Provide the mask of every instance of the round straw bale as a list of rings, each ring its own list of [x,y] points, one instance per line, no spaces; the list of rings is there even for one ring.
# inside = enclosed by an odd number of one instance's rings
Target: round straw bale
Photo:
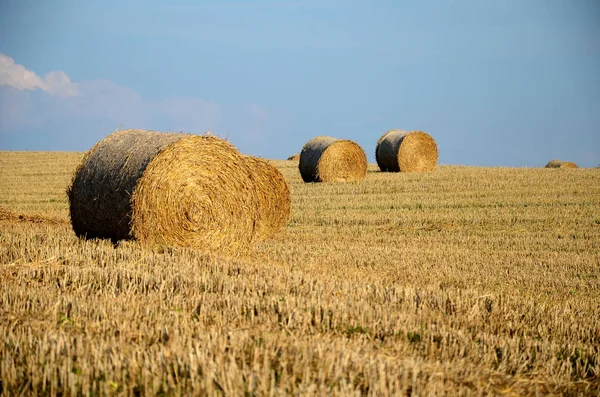
[[[407,133],[407,131],[395,129],[387,131],[384,135],[381,136],[377,142],[375,153],[375,156],[377,164],[380,164],[379,151],[379,146],[380,144],[389,134],[397,132],[402,133]]]
[[[185,135],[179,134],[163,134],[155,132],[130,130],[113,133],[96,144],[84,157],[76,171],[70,187],[67,192],[69,198],[71,222],[76,235],[92,238],[109,238],[117,240],[130,238],[132,205],[130,197],[139,179],[150,161],[165,147],[181,139]]]
[[[103,139],[90,150],[77,170],[68,193],[73,229],[78,236],[105,238],[116,240],[135,238],[145,245],[175,245],[235,253],[248,250],[256,236],[255,224],[259,215],[250,166],[231,144],[215,137],[160,133],[151,131],[128,130],[114,133]]]
[[[569,162],[565,161],[564,163],[563,161],[559,168],[563,169],[564,168],[580,168],[573,162]]]
[[[342,140],[325,136],[319,136],[312,139],[305,144],[300,154],[299,169],[302,177],[305,182],[341,182],[354,181],[364,179],[367,173],[367,160],[364,150],[356,143],[349,140]]]
[[[258,227],[258,238],[264,240],[273,237],[285,227],[289,220],[291,213],[291,195],[288,185],[280,171],[273,165],[264,160],[250,156],[245,156],[245,158],[251,168],[259,207],[260,221]]]
[[[416,131],[390,130],[379,139],[376,149],[376,160],[381,171],[386,172],[414,172],[431,171],[435,169],[438,159],[438,149],[435,140],[427,133],[420,131]]]
[[[568,162],[560,160],[552,160],[546,164],[545,168],[580,168],[573,162]]]
[[[545,168],[560,168],[560,167],[563,162],[564,161],[558,160],[550,160],[545,166]]]
[[[300,158],[300,154],[296,153],[297,154],[294,154],[288,157],[287,160],[295,161],[298,162]]]

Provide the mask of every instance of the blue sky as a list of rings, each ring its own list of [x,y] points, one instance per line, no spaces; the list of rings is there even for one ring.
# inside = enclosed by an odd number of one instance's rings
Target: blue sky
[[[298,151],[312,136],[325,135],[355,140],[365,149],[371,162],[378,137],[391,128],[428,131],[438,142],[441,164],[538,167],[555,158],[572,161],[586,167],[600,165],[600,4],[597,0],[413,1],[60,1],[2,0],[0,4],[0,150],[86,150],[117,127],[200,133],[211,130],[233,142],[243,153],[281,159]]]

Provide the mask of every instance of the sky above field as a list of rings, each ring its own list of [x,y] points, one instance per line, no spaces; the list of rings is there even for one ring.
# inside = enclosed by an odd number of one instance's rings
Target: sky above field
[[[441,164],[538,167],[553,159],[569,160],[588,167],[600,165],[600,4],[597,0],[415,1],[79,1],[0,0],[0,150],[41,150],[84,151],[118,127],[199,133],[210,130],[234,143],[243,153],[281,159],[299,151],[306,141],[319,134],[358,141],[373,163],[376,140],[389,129],[424,130],[437,140]]]

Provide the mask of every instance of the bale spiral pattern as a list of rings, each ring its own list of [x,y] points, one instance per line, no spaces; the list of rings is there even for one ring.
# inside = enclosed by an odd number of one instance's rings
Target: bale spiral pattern
[[[289,221],[291,213],[291,196],[289,187],[280,171],[274,166],[266,161],[261,159],[249,156],[244,156],[251,169],[258,201],[260,218],[258,229],[258,239],[263,240],[274,237],[277,233],[281,231]]]

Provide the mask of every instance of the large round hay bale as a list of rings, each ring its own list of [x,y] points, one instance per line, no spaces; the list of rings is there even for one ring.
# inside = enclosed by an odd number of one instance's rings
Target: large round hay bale
[[[367,159],[364,151],[358,144],[350,140],[343,140],[325,136],[319,136],[312,139],[305,144],[300,155],[299,166],[300,174],[305,182],[342,182],[355,181],[364,179],[367,173]]]
[[[438,159],[438,149],[435,140],[427,133],[420,131],[389,130],[378,141],[376,149],[376,160],[381,171],[386,172],[416,172],[431,171],[435,169]]]
[[[545,168],[559,168],[563,169],[568,168],[580,168],[573,162],[568,162],[560,160],[552,160],[546,164]]]
[[[289,187],[280,171],[273,165],[264,160],[246,155],[245,158],[251,168],[258,201],[260,219],[258,227],[258,238],[262,240],[274,237],[279,232],[286,226],[290,218],[291,212],[291,196]]]
[[[169,134],[150,131],[129,130],[113,133],[94,146],[85,156],[74,177],[68,192],[72,225],[76,235],[91,238],[109,238],[114,241],[134,238],[145,244],[156,245],[166,244],[237,253],[247,250],[255,239],[258,208],[250,167],[239,152],[230,144],[213,136],[198,136],[182,134]]]

